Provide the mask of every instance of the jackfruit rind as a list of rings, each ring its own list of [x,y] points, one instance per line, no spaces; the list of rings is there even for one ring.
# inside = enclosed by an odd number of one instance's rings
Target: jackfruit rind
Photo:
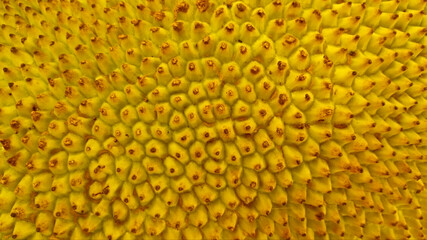
[[[424,182],[427,171],[427,122],[426,37],[427,29],[426,2],[421,0],[364,1],[206,0],[123,0],[61,0],[17,1],[3,0],[0,4],[0,64],[0,239],[317,239],[353,238],[380,239],[424,239],[427,227],[424,217],[426,197]]]

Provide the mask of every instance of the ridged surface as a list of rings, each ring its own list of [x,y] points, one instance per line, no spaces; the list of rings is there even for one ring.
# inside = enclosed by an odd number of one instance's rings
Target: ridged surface
[[[324,0],[285,1],[251,0],[240,1],[190,0],[97,1],[57,0],[21,1],[3,0],[0,4],[0,64],[3,69],[0,76],[0,239],[330,239],[424,239],[427,227],[427,194],[424,183],[427,172],[427,112],[426,43],[427,21],[425,0],[408,0],[339,2]]]

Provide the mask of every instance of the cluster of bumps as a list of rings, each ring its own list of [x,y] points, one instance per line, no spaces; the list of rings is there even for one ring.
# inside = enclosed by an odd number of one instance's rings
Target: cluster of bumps
[[[285,0],[181,0],[105,1],[53,0],[23,1],[3,0],[0,4],[0,60],[2,67],[0,81],[0,238],[5,239],[320,239],[354,238],[381,239],[425,238],[427,234],[427,192],[423,183],[427,174],[427,112],[426,43],[427,21],[425,0],[354,1],[316,0],[289,1]]]

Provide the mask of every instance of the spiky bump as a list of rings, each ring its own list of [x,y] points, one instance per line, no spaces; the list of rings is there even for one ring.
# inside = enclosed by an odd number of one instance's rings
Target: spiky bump
[[[427,172],[427,118],[426,4],[424,0],[351,2],[335,1],[233,0],[125,1],[10,1],[4,0],[0,6],[0,62],[2,66],[0,84],[0,239],[33,239],[296,239],[362,238],[371,239],[425,239],[427,224],[425,217],[427,198],[424,183]]]

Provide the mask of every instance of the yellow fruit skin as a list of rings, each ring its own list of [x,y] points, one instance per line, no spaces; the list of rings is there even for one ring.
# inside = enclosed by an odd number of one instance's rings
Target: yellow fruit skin
[[[427,108],[426,11],[427,2],[420,0],[381,1],[373,0],[365,2],[254,0],[106,1],[3,1],[0,8],[0,60],[2,64],[0,81],[0,239],[296,239],[365,238],[382,239],[425,238],[425,197]]]

